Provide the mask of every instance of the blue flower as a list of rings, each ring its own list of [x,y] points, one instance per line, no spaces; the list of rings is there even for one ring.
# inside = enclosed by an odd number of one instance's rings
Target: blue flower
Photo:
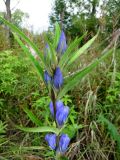
[[[47,142],[50,148],[54,150],[56,149],[56,134],[47,134],[45,137],[45,139]]]
[[[57,48],[57,52],[63,54],[66,50],[67,49],[66,38],[64,32],[62,30],[60,37]]]
[[[62,126],[65,122],[67,119],[69,112],[69,107],[68,106],[64,106],[63,102],[59,100],[57,101],[56,102],[56,120],[59,126]],[[49,105],[50,111],[53,117],[54,117],[54,108],[52,100]]]
[[[57,101],[56,102],[56,111],[57,111],[63,108],[64,106],[63,102],[59,100]],[[54,111],[53,102],[51,101],[49,105],[50,111],[53,117],[54,117]]]
[[[62,126],[65,122],[67,119],[69,112],[69,107],[68,106],[64,106],[64,107],[59,109],[59,110],[56,111],[56,120],[59,126]]]
[[[63,82],[63,76],[61,71],[59,67],[58,66],[55,70],[54,77],[53,78],[53,82],[56,89],[58,89],[62,86]]]
[[[70,142],[70,139],[67,134],[62,134],[59,141],[59,150],[58,148],[59,152],[64,153],[65,153]]]
[[[52,77],[51,79],[51,77],[47,71],[45,71],[44,74],[44,79],[46,84],[49,84],[47,83],[51,82]]]

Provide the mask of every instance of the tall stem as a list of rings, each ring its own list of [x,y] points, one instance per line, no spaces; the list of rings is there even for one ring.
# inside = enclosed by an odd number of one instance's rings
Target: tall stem
[[[56,153],[56,155],[55,160],[60,160],[61,158],[59,157],[61,157],[60,153]]]
[[[59,128],[59,127],[56,120],[56,99],[55,94],[53,88],[51,91],[51,99],[53,103],[54,111],[54,118],[56,125],[57,128]],[[59,144],[59,137],[60,139],[59,135],[57,135],[56,140],[56,148],[58,148]],[[60,153],[57,153],[56,151],[56,157],[55,158],[56,160],[60,160]]]
[[[51,99],[53,103],[54,111],[54,119],[56,123],[56,127],[57,126],[56,117],[56,99],[55,94],[53,89],[51,89]]]

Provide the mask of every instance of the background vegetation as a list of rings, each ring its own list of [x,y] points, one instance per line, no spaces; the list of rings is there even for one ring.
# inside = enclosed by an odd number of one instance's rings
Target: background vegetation
[[[86,33],[82,41],[79,46],[81,47],[84,44],[99,31],[99,35],[97,39],[84,55],[79,58],[70,69],[70,72],[78,68],[83,68],[102,53],[106,52],[110,48],[114,48],[112,55],[103,62],[87,76],[82,81],[75,89],[70,91],[63,99],[64,103],[70,106],[70,115],[68,120],[69,126],[66,132],[68,132],[72,139],[68,150],[66,154],[70,160],[120,160],[120,62],[120,0],[81,0],[83,1],[75,0],[55,0],[52,12],[50,16],[50,27],[46,33],[50,39],[53,31],[55,22],[57,21],[65,32],[67,36],[67,40],[68,44],[77,37],[79,37]],[[9,29],[4,26],[2,22],[0,22],[0,160],[40,160],[44,159],[49,160],[53,160],[53,152],[48,147],[44,139],[44,134],[38,133],[29,133],[21,131],[14,126],[17,124],[30,127],[34,127],[37,123],[40,125],[44,124],[49,125],[51,120],[50,116],[50,112],[48,108],[49,101],[47,90],[46,90],[30,60],[14,39]],[[7,9],[6,13],[1,13],[6,19],[14,24],[18,27],[44,52],[45,43],[44,38],[45,33],[41,33],[40,35],[32,33],[27,29],[22,27],[22,22],[25,18],[29,18],[28,14],[16,9],[16,10],[12,15]]]

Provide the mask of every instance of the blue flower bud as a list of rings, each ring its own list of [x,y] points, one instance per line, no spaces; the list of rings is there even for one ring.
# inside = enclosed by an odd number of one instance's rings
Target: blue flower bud
[[[52,77],[51,79],[51,77],[47,71],[45,71],[44,74],[44,79],[46,84],[49,84],[47,83],[51,82]]]
[[[70,142],[70,139],[67,134],[62,134],[59,141],[59,152],[64,153],[65,153]]]
[[[63,102],[59,100],[57,101],[56,102],[56,111],[57,111],[63,108],[64,106]],[[50,111],[53,117],[54,117],[54,111],[53,102],[51,101],[49,105]]]
[[[66,50],[67,49],[66,38],[64,32],[62,30],[60,37],[57,48],[57,52],[63,54]]]
[[[70,107],[66,106],[62,108],[60,108],[60,109],[56,111],[56,120],[59,126],[62,126],[65,122],[67,119],[69,112],[69,108]]]
[[[59,67],[57,67],[54,74],[53,81],[55,88],[58,89],[62,86],[63,82],[63,76],[61,71]]]
[[[56,134],[47,134],[45,137],[45,139],[47,142],[50,148],[54,150],[56,149]]]
[[[50,45],[46,44],[44,52],[44,57],[46,58],[47,55],[49,50],[49,46]]]

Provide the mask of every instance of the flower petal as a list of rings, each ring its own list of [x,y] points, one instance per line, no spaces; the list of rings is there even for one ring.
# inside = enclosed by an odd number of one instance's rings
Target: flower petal
[[[61,107],[58,111],[57,109],[56,116],[56,120],[59,126],[62,126],[65,122],[67,119],[69,112],[69,108],[70,107],[66,106],[62,108]]]
[[[63,76],[61,71],[59,67],[57,67],[54,74],[53,81],[55,88],[58,89],[62,86],[63,82]]]
[[[45,71],[44,74],[44,79],[46,84],[49,84],[47,83],[51,82],[51,77],[47,71]]]
[[[44,57],[46,58],[47,55],[49,50],[49,45],[47,43],[44,50]]]
[[[66,152],[68,146],[70,142],[70,139],[67,134],[62,134],[59,141],[59,152],[63,152],[62,153]]]
[[[66,41],[66,37],[63,31],[62,30],[58,44],[57,51],[57,52],[62,54],[66,51],[67,47]]]
[[[55,150],[56,146],[56,134],[48,134],[45,136],[45,140],[46,140],[48,144],[51,149]]]
[[[58,100],[57,102],[56,100],[56,111],[57,111],[62,108],[64,107],[64,105],[62,101]],[[50,111],[53,117],[54,117],[54,111],[53,102],[51,101],[49,105]]]

